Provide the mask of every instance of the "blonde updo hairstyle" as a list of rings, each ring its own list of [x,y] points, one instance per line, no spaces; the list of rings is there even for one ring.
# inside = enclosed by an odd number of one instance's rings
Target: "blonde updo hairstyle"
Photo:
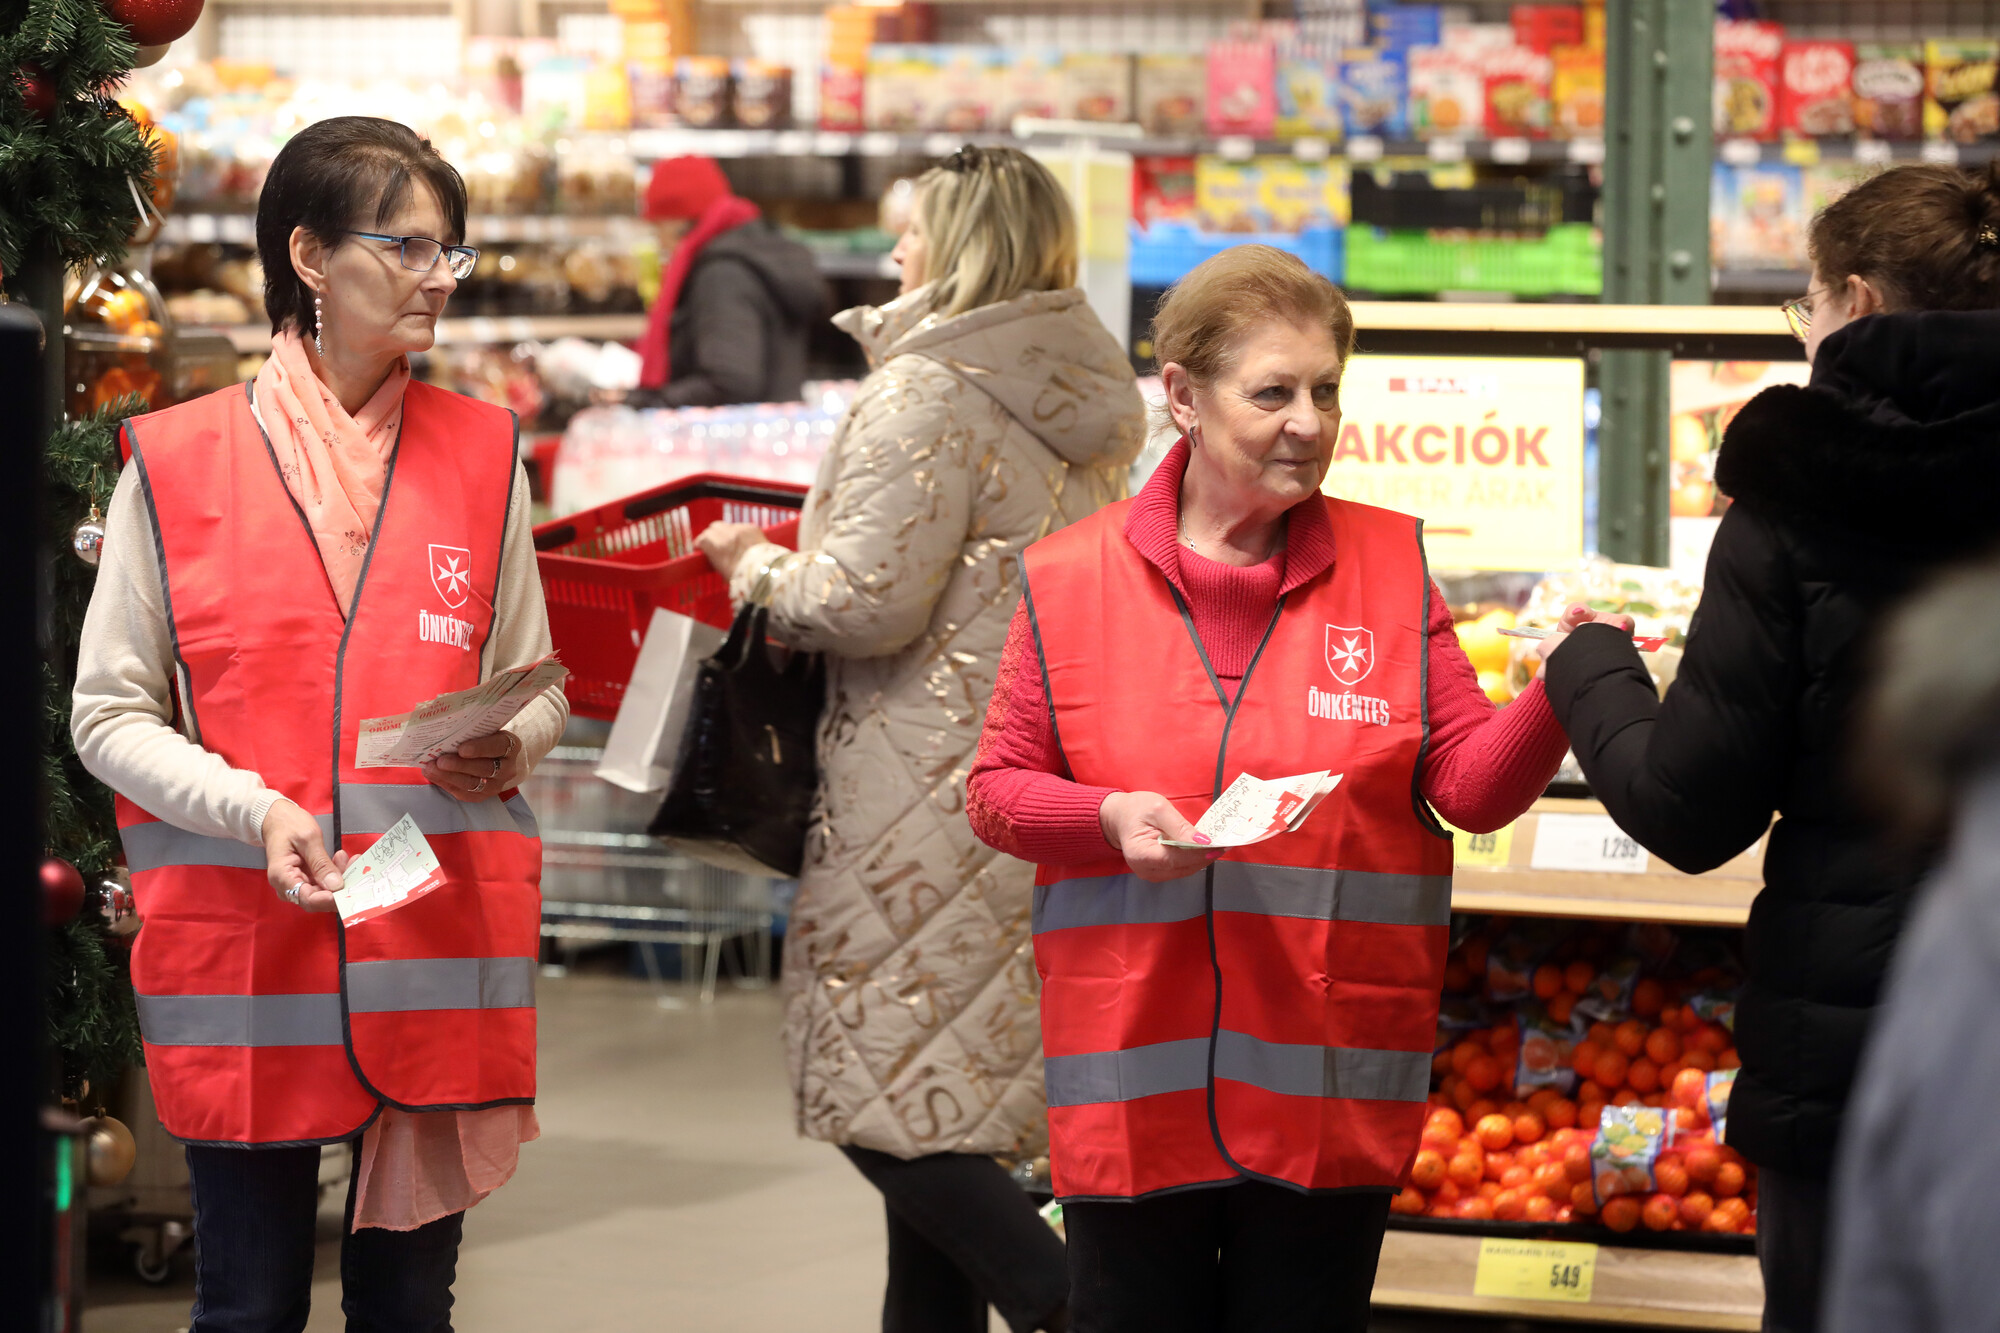
[[[1352,355],[1356,336],[1352,311],[1340,288],[1294,255],[1269,246],[1251,244],[1231,248],[1198,265],[1166,293],[1156,311],[1150,330],[1158,369],[1172,363],[1182,366],[1194,388],[1206,391],[1231,367],[1246,335],[1255,327],[1279,321],[1306,327],[1324,328],[1331,336],[1343,363]]]
[[[926,249],[924,270],[930,313],[946,318],[1035,291],[1061,290],[1075,285],[1078,261],[1078,230],[1067,194],[1046,167],[1029,155],[1011,147],[980,148],[967,145],[918,178],[915,209]]]

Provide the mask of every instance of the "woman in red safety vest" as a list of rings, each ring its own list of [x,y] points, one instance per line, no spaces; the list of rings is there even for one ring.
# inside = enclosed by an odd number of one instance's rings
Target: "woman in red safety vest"
[[[361,765],[360,726],[547,655],[549,642],[512,413],[410,380],[409,355],[430,349],[444,303],[478,257],[464,242],[466,191],[456,171],[404,125],[345,116],[302,129],[272,161],[256,220],[274,348],[254,380],[128,422],[101,566],[83,631],[71,726],[83,763],[118,793],[118,820],[142,922],[131,964],[151,1089],[165,1130],[186,1144],[198,1250],[193,1333],[262,1333],[303,1328],[311,1289],[320,1146],[356,1142],[341,1275],[350,1327],[428,1333],[447,1329],[462,1212],[511,1177],[520,1144],[536,1136],[534,979],[538,960],[540,843],[534,817],[514,788],[560,736],[568,709],[554,686],[504,727],[418,768]],[[334,899],[351,860],[407,815],[442,869],[444,885],[379,916],[343,924]]]
[[[1140,493],[1028,548],[1025,585],[967,794],[972,825],[992,846],[1040,864],[1033,910],[1055,1186],[1066,1207],[1075,1333],[1363,1329],[1391,1197],[1405,1184],[1423,1122],[1448,936],[1453,842],[1435,814],[1473,832],[1503,827],[1543,792],[1566,747],[1538,683],[1502,713],[1484,697],[1426,567],[1419,519],[1321,495],[1340,426],[1339,382],[1355,338],[1351,312],[1337,287],[1279,250],[1245,245],[1189,273],[1160,308],[1152,332],[1172,418],[1182,437]],[[1165,845],[1205,841],[1190,822],[1242,773],[1275,779],[1324,768],[1341,783],[1295,831],[1228,852]]]

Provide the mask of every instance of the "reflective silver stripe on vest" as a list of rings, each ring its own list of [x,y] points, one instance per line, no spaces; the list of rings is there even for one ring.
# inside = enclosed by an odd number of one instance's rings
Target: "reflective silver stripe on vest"
[[[1224,861],[1215,864],[1215,911],[1374,924],[1440,926],[1449,924],[1452,881],[1450,875],[1426,875],[1266,866]]]
[[[507,832],[539,839],[538,823],[526,800],[518,793],[504,802],[461,803],[428,784],[341,784],[342,831],[353,834],[378,834],[387,831],[407,812],[428,837],[467,832]],[[164,822],[149,822],[120,830],[128,865],[134,873],[167,867],[192,866],[264,870],[267,863],[262,846],[194,833]],[[316,816],[327,845],[332,845],[332,815]]]
[[[340,998],[337,993],[310,994],[166,996],[136,996],[140,1028],[146,1041],[158,1046],[340,1046],[344,1044]]]
[[[1206,909],[1205,874],[1201,873],[1162,883],[1151,883],[1128,873],[1112,876],[1069,879],[1053,885],[1036,886],[1033,899],[1032,930],[1035,934],[1071,928],[1121,924],[1163,924],[1202,917]]]
[[[268,861],[261,845],[194,833],[164,822],[149,822],[122,829],[120,834],[129,869],[135,873],[171,866],[204,866],[264,870]],[[330,844],[332,836],[332,820],[330,815],[317,816],[323,839]]]
[[[1226,1029],[1217,1035],[1214,1075],[1283,1095],[1363,1100],[1424,1101],[1428,1094],[1431,1060],[1428,1053],[1272,1043]],[[1046,1103],[1052,1107],[1128,1101],[1158,1094],[1204,1088],[1207,1083],[1209,1040],[1200,1037],[1125,1049],[1045,1058]]]
[[[1199,1089],[1206,1087],[1209,1041],[1204,1037],[1148,1045],[1125,1050],[1045,1057],[1044,1070],[1047,1104],[1051,1107],[1126,1101],[1166,1093]]]
[[[518,793],[507,801],[461,802],[428,783],[408,784],[342,783],[339,791],[343,832],[358,834],[379,834],[387,831],[407,813],[427,836],[467,832],[507,832],[539,837],[538,826],[528,804]]]
[[[1424,1102],[1428,1095],[1432,1057],[1430,1053],[1266,1042],[1244,1034],[1223,1030],[1217,1036],[1215,1075],[1276,1093],[1310,1097]]]
[[[1443,926],[1450,921],[1451,877],[1344,870],[1320,870],[1225,861],[1214,864],[1214,911],[1393,925]],[[1035,888],[1033,933],[1091,926],[1161,924],[1202,917],[1205,909],[1205,876],[1198,874],[1159,884],[1149,883],[1130,873],[1116,876],[1074,878]]]
[[[441,1010],[533,1008],[536,959],[519,957],[498,958],[455,958],[351,962],[346,965],[346,985],[350,1012],[356,1014]]]

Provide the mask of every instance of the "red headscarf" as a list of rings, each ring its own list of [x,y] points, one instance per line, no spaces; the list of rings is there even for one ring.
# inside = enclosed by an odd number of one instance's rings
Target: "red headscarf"
[[[663,160],[655,165],[648,184],[643,211],[648,220],[691,218],[694,224],[677,245],[663,271],[659,293],[650,313],[648,328],[638,347],[642,357],[640,387],[656,388],[666,383],[670,374],[670,324],[684,281],[701,251],[714,237],[762,216],[757,206],[731,193],[729,183],[712,159],[690,156]]]

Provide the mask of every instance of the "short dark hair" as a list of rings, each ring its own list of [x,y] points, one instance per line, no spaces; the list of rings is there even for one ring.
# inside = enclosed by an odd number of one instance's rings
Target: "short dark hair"
[[[314,295],[294,270],[289,247],[293,230],[300,226],[329,246],[340,243],[344,230],[382,226],[407,202],[413,181],[421,181],[436,197],[447,218],[451,235],[439,238],[447,244],[463,243],[468,203],[463,179],[429,142],[401,123],[375,117],[343,116],[312,123],[291,138],[273,160],[260,195],[256,223],[257,248],[264,271],[266,307],[274,335],[288,328],[304,333],[310,329]]]
[[[2000,306],[2000,159],[1976,169],[1928,163],[1894,168],[1864,181],[1824,209],[1810,224],[1808,251],[1821,281],[1837,287],[1855,273],[1875,285],[1887,309],[1897,311],[1993,309]]]

